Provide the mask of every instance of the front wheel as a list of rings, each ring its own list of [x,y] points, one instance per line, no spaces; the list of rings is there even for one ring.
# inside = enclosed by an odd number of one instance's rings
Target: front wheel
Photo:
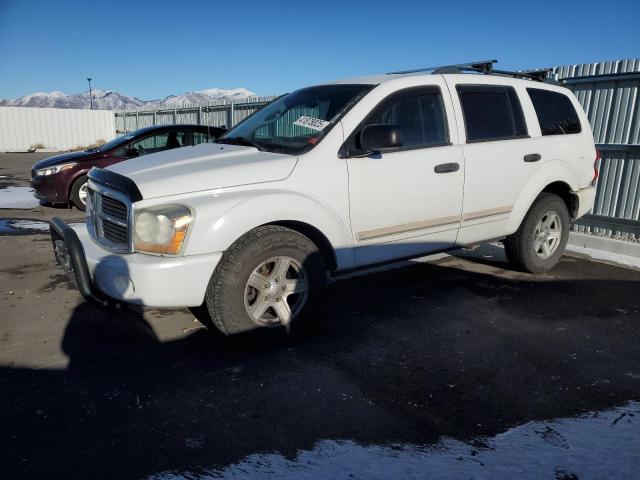
[[[517,268],[533,273],[539,273],[549,271],[559,262],[567,244],[569,233],[570,218],[566,204],[559,196],[549,193],[543,193],[536,200],[523,220],[518,230],[513,234],[507,237],[504,244],[507,257]]]
[[[310,321],[318,312],[326,281],[326,268],[322,256],[314,243],[302,234],[284,227],[270,225],[256,228],[243,236],[225,252],[209,283],[206,294],[206,307],[213,324],[225,334],[234,334],[258,328],[283,327],[287,329]]]
[[[88,192],[87,180],[87,176],[83,175],[76,180],[73,184],[71,189],[71,193],[70,197],[72,202],[79,210],[84,211],[86,210],[86,200]]]

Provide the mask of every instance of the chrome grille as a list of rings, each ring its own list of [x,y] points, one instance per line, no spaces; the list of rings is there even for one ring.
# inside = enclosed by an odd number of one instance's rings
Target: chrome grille
[[[119,201],[110,197],[103,195],[101,200],[102,212],[107,215],[115,219],[121,220],[126,222],[127,218],[127,209],[126,205]]]
[[[110,251],[124,253],[131,251],[130,230],[131,205],[125,194],[109,189],[90,180],[88,186],[89,201],[87,210],[91,232],[96,241]]]
[[[103,218],[102,221],[102,226],[104,237],[113,243],[117,243],[125,245],[127,244],[127,230],[126,226],[121,226],[116,223]]]

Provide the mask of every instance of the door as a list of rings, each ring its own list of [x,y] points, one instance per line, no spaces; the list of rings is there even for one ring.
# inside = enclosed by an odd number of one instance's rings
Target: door
[[[463,156],[459,146],[451,144],[449,118],[453,118],[450,102],[442,94],[439,86],[409,88],[395,93],[383,100],[349,137],[345,143],[349,178],[350,218],[355,245],[355,264],[358,266],[418,255],[450,247],[455,243],[461,215],[464,173]],[[393,124],[399,128],[404,139],[401,147],[388,151],[367,154],[361,150],[359,139],[362,128],[372,124]]]
[[[532,148],[523,111],[516,91],[513,86],[457,83],[451,90],[453,95],[458,96],[467,141],[463,146],[466,168],[462,222],[458,243],[463,245],[499,237],[506,233],[509,218],[517,200],[532,174],[538,167],[540,156]]]

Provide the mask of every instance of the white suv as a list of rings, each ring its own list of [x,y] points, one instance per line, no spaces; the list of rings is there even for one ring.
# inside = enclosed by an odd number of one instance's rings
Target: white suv
[[[489,74],[492,62],[349,79],[305,88],[281,97],[246,119],[215,143],[165,151],[90,172],[86,225],[71,228],[59,219],[52,220],[52,237],[58,262],[73,275],[84,297],[160,307],[196,307],[205,304],[213,324],[228,335],[258,327],[285,326],[317,311],[327,277],[371,265],[465,246],[493,239],[503,239],[507,256],[518,268],[531,272],[545,272],[556,265],[566,245],[570,223],[591,209],[594,199],[596,149],[586,116],[570,90],[535,79],[535,74]]]

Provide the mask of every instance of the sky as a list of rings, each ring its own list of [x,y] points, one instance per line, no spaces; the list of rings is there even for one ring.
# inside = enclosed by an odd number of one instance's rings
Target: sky
[[[61,91],[68,94],[87,90],[87,77],[92,77],[92,88],[116,91],[147,100],[215,87],[226,88],[244,87],[261,96],[284,93],[300,87],[346,77],[475,60],[498,59],[500,69],[519,69],[640,57],[640,0],[528,1],[377,1],[321,0],[269,1],[237,0],[228,2],[191,0],[184,1],[0,0],[0,98],[13,98],[35,92]]]

